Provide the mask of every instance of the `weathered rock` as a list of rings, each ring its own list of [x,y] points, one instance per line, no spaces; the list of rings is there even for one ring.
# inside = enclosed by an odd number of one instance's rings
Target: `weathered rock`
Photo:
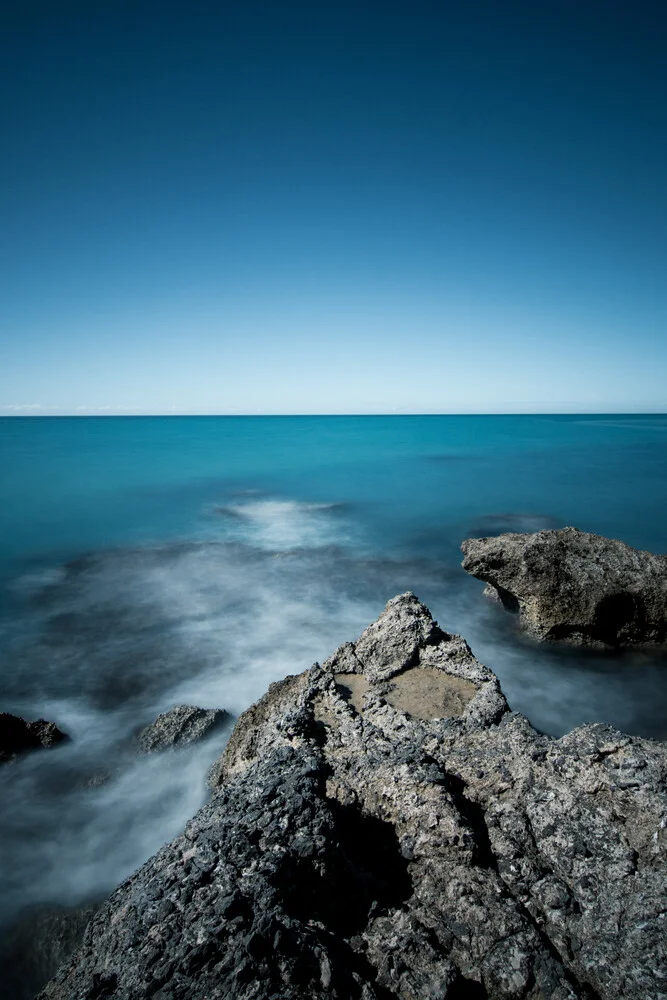
[[[487,583],[486,593],[501,601],[507,609],[519,613],[521,627],[535,639],[601,647],[667,642],[667,557],[635,549],[621,542],[568,527],[560,530],[545,530],[530,534],[508,533],[494,537],[467,539],[462,545],[464,570]]]
[[[50,748],[70,739],[54,723],[41,719],[29,722],[17,716],[7,713],[0,713],[0,764],[15,760],[18,755],[40,748]]]
[[[184,831],[121,886],[89,924],[81,948],[40,995],[41,1000],[168,1000],[325,1000],[482,1000],[665,1000],[667,958],[665,865],[667,814],[667,747],[598,725],[582,727],[558,741],[536,733],[522,716],[510,712],[493,673],[476,661],[463,639],[442,632],[412,594],[395,598],[356,643],[343,644],[326,663],[276,684],[240,718],[224,753],[211,775],[215,793]]]
[[[231,720],[231,716],[225,710],[207,710],[192,706],[177,706],[169,711],[158,716],[153,723],[141,731],[138,737],[139,748],[145,752],[153,752],[182,746],[196,742],[218,730]]]

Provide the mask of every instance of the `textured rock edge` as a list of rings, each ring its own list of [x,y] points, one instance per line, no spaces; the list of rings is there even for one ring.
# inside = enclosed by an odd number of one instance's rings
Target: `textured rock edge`
[[[663,997],[659,963],[664,960],[665,873],[665,745],[630,738],[605,726],[585,726],[557,741],[538,735],[522,717],[509,711],[494,675],[475,660],[463,639],[442,632],[412,594],[395,598],[356,643],[345,643],[325,663],[276,684],[242,716],[210,780],[217,792],[184,832],[117,890],[88,928],[81,950],[43,993],[43,997],[304,997],[308,996],[411,997],[606,998]],[[326,867],[337,857],[352,815],[358,835],[370,825],[379,845],[389,829],[397,891],[374,887],[378,899],[349,926],[313,897],[311,914],[294,906],[293,887],[312,880],[335,898],[338,881]],[[477,691],[458,718],[413,719],[391,706],[386,697],[395,676],[427,666],[473,683]],[[361,674],[369,681],[360,713],[344,694],[341,676]],[[313,967],[297,968],[292,955],[295,945]],[[363,885],[345,862],[350,890]],[[365,858],[366,880],[378,877],[371,860]]]

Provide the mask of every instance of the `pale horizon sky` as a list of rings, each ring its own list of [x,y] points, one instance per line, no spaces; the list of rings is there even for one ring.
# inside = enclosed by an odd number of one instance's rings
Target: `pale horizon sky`
[[[632,6],[620,0],[459,4],[362,0],[211,3],[144,0],[95,5],[80,0],[40,1],[8,10],[2,44],[0,121],[8,152],[0,164],[0,415],[262,413],[667,412],[667,7],[651,3]]]

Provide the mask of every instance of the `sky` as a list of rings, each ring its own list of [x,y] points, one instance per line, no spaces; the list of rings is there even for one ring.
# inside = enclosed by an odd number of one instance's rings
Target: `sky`
[[[132,1],[27,0],[4,11],[0,55],[0,220],[0,415],[139,413],[595,412],[667,411],[667,8],[664,3],[572,0],[402,0]]]

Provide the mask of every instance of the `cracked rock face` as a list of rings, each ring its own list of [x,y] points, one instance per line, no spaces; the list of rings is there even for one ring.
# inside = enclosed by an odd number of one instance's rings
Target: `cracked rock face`
[[[476,661],[463,639],[442,632],[412,594],[396,597],[356,643],[343,644],[326,663],[276,684],[240,718],[224,753],[211,772],[212,797],[177,838],[120,887],[90,922],[81,948],[40,995],[41,1000],[142,1000],[305,1000],[311,998],[399,1000],[641,1000],[667,998],[666,953],[667,754],[665,745],[628,737],[602,725],[585,726],[556,741],[536,733],[522,716],[510,712],[494,675]]]
[[[508,610],[518,612],[522,628],[533,638],[544,641],[558,641],[601,648],[667,642],[667,557],[634,549],[620,541],[584,532],[570,527],[559,530],[545,530],[531,534],[507,533],[495,537],[468,539],[461,546],[464,554],[463,569],[488,584],[485,593],[501,602]]]
[[[225,710],[207,710],[194,706],[182,705],[158,716],[153,723],[141,731],[138,737],[138,745],[143,752],[154,752],[195,743],[223,727],[232,718]]]

